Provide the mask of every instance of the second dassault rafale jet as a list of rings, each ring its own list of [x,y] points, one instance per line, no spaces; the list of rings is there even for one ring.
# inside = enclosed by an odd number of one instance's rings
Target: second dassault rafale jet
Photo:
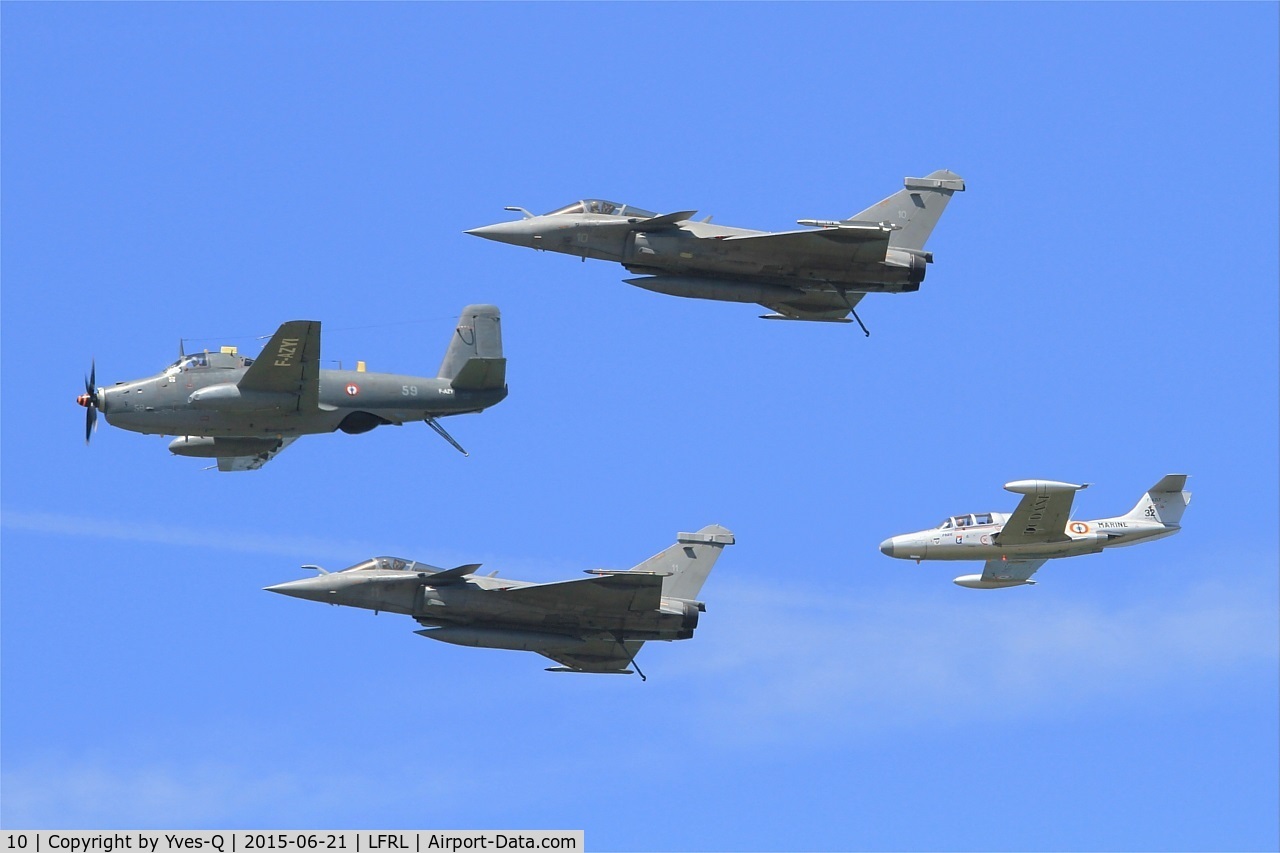
[[[694,533],[679,533],[675,544],[629,570],[589,569],[590,578],[541,584],[475,574],[479,563],[445,570],[401,558],[377,557],[335,573],[310,565],[319,575],[266,587],[268,591],[312,601],[410,615],[422,626],[417,635],[454,645],[535,652],[559,664],[547,671],[617,674],[641,673],[634,657],[646,641],[690,639],[706,606],[696,598],[725,546],[735,544],[732,532],[712,524]]]
[[[177,436],[168,447],[176,455],[216,459],[219,471],[256,470],[301,435],[341,431],[351,434],[367,432],[380,425],[424,421],[462,453],[467,453],[436,421],[439,417],[480,411],[503,400],[507,394],[499,309],[491,304],[465,307],[436,377],[424,377],[368,372],[361,361],[356,371],[320,369],[320,321],[293,321],[282,324],[256,359],[238,355],[234,347],[182,356],[159,375],[97,388],[95,365],[77,402],[86,408],[86,444],[95,426],[98,411],[112,425],[135,432]]]
[[[695,210],[663,214],[599,199],[586,199],[538,216],[518,207],[505,208],[523,214],[524,219],[474,228],[465,233],[515,245],[620,263],[639,277],[625,280],[641,288],[676,296],[759,304],[774,311],[766,319],[847,322],[850,314],[862,324],[854,309],[866,293],[917,291],[934,256],[923,248],[953,194],[966,188],[961,176],[940,169],[922,178],[905,178],[904,189],[844,220],[797,220],[810,229],[773,233],[711,224],[709,216],[694,222]]]
[[[953,582],[966,588],[983,589],[1002,588],[1036,583],[1029,579],[1048,559],[1096,553],[1106,548],[1125,546],[1167,537],[1179,532],[1181,518],[1192,496],[1184,490],[1188,476],[1170,473],[1150,488],[1127,515],[1088,521],[1070,521],[1074,493],[1088,486],[1045,480],[1023,480],[1006,483],[1005,489],[1024,496],[1012,514],[989,512],[949,517],[935,528],[891,537],[881,543],[880,549],[886,556],[917,560],[986,560],[983,573],[957,576]]]

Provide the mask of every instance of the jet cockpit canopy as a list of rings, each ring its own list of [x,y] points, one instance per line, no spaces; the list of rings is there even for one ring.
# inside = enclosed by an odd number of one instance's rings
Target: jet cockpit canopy
[[[545,215],[549,216],[569,214],[593,214],[634,217],[639,218],[654,218],[657,214],[643,209],[602,199],[585,199],[555,210]]]
[[[993,523],[993,518],[991,513],[961,515],[947,518],[938,525],[938,529],[944,530],[989,524]]]
[[[382,557],[370,558],[343,571],[389,570],[398,571],[411,570],[414,565],[412,561],[391,557]]]

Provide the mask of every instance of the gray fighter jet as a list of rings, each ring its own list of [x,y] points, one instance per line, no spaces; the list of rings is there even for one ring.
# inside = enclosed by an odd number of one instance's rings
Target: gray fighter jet
[[[77,403],[86,408],[86,444],[94,430],[98,411],[112,425],[135,432],[179,436],[168,445],[172,454],[216,459],[219,471],[256,470],[301,435],[342,431],[351,435],[366,432],[380,425],[423,420],[465,456],[466,452],[436,421],[439,417],[480,411],[501,401],[507,394],[498,307],[474,304],[464,309],[436,378],[367,372],[362,361],[354,371],[320,369],[320,321],[293,321],[282,324],[256,359],[240,356],[234,347],[182,356],[158,375],[98,388],[94,364]]]
[[[1091,521],[1070,521],[1074,493],[1089,486],[1042,480],[1023,480],[1006,483],[1005,489],[1024,496],[1012,514],[989,512],[954,516],[943,520],[936,528],[884,539],[879,548],[886,556],[917,560],[987,560],[983,572],[956,577],[953,582],[966,588],[983,589],[1002,588],[1036,583],[1029,578],[1049,559],[1101,552],[1104,548],[1125,546],[1167,537],[1179,532],[1181,518],[1192,496],[1184,490],[1188,476],[1170,473],[1150,488],[1127,515]]]
[[[497,578],[497,571],[483,576],[475,574],[479,563],[446,570],[392,556],[374,558],[338,572],[327,572],[316,565],[303,567],[319,571],[317,576],[266,587],[268,591],[314,601],[410,615],[424,628],[415,632],[423,637],[457,645],[536,652],[560,664],[547,671],[631,674],[636,655],[645,641],[689,639],[706,607],[696,597],[724,547],[735,543],[731,531],[712,524],[694,533],[678,533],[677,543],[629,570],[587,569],[590,578],[542,584]]]
[[[662,214],[599,199],[584,199],[539,217],[520,207],[505,208],[523,214],[524,219],[475,228],[465,233],[519,246],[617,262],[641,277],[626,279],[628,283],[656,292],[685,297],[760,304],[774,311],[766,319],[847,322],[851,313],[866,332],[854,309],[865,293],[917,291],[934,256],[923,247],[953,194],[966,188],[962,177],[940,169],[923,178],[906,178],[905,189],[844,220],[797,220],[811,229],[773,233],[710,224],[711,216],[693,222],[694,210]]]

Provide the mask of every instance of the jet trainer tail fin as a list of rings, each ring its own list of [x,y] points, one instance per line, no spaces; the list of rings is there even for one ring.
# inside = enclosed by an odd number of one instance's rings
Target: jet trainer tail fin
[[[504,389],[506,360],[503,356],[499,309],[493,305],[469,305],[463,310],[438,374],[439,379],[450,380],[453,388],[460,390]]]
[[[696,598],[706,579],[725,546],[734,544],[735,540],[732,532],[719,525],[709,525],[694,533],[679,533],[675,544],[633,568],[631,571],[667,574],[663,581],[662,596],[691,600]]]
[[[1155,520],[1167,526],[1178,526],[1182,516],[1191,499],[1191,493],[1184,490],[1188,475],[1178,474],[1171,474],[1164,477],[1147,491],[1131,511],[1123,518],[1141,520]]]
[[[860,212],[849,217],[849,221],[886,222],[902,227],[890,233],[889,244],[890,248],[922,249],[954,193],[965,190],[964,180],[957,174],[945,169],[935,171],[923,178],[905,178],[904,189]]]

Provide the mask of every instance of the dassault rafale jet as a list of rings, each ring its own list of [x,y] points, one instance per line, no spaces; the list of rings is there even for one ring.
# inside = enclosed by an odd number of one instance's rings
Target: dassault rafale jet
[[[463,454],[467,452],[436,422],[439,417],[480,411],[505,399],[507,391],[498,307],[474,304],[464,309],[437,376],[425,377],[367,372],[362,361],[355,371],[320,369],[320,321],[289,321],[280,326],[256,359],[239,355],[234,347],[183,356],[157,375],[97,388],[95,363],[77,403],[86,408],[86,444],[95,428],[98,411],[112,425],[135,432],[178,436],[168,446],[175,455],[216,459],[219,471],[257,470],[301,435],[342,431],[349,434],[365,433],[380,425],[422,420]]]
[[[535,652],[559,664],[547,671],[616,674],[640,673],[634,659],[645,641],[690,639],[706,606],[696,597],[725,546],[735,544],[732,532],[712,524],[694,533],[678,533],[676,544],[629,570],[588,569],[589,578],[542,584],[497,578],[497,572],[477,575],[479,563],[444,569],[394,557],[377,557],[338,572],[327,572],[317,566],[303,566],[318,571],[319,575],[266,587],[267,591],[313,601],[409,615],[421,625],[420,636],[454,645]]]
[[[862,324],[854,309],[866,293],[917,291],[934,256],[923,248],[953,194],[966,188],[961,176],[940,169],[923,178],[905,178],[904,189],[844,220],[800,219],[797,223],[810,229],[773,233],[710,224],[711,216],[694,222],[692,210],[663,214],[600,199],[584,199],[539,217],[520,207],[505,208],[523,214],[523,219],[474,228],[465,233],[519,246],[617,262],[640,277],[625,279],[627,283],[660,293],[693,298],[760,304],[772,311],[765,319],[847,322],[850,314]]]
[[[1091,521],[1070,521],[1074,493],[1089,486],[1043,480],[1020,480],[1005,484],[1004,489],[1024,496],[1012,514],[990,512],[955,516],[943,520],[936,528],[895,536],[881,542],[880,549],[886,556],[915,560],[986,560],[982,574],[967,574],[953,579],[958,586],[976,589],[1002,588],[1036,583],[1029,578],[1049,559],[1101,552],[1105,548],[1131,545],[1170,536],[1180,531],[1181,518],[1192,497],[1185,489],[1187,475],[1170,473],[1150,488],[1127,515]]]

